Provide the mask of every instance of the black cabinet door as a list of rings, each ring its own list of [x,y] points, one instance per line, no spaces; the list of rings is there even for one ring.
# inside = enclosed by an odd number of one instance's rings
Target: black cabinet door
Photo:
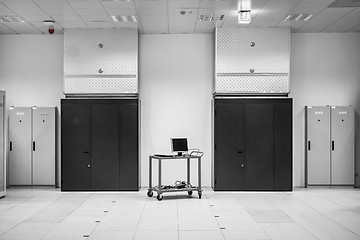
[[[274,190],[283,190],[292,191],[292,102],[290,98],[287,102],[274,104]]]
[[[92,104],[91,107],[91,190],[119,190],[119,133],[119,106],[114,104],[110,105],[106,104]]]
[[[130,99],[128,103],[119,105],[119,124],[120,140],[119,144],[120,154],[120,180],[119,182],[120,186],[120,190],[139,190],[139,182],[138,175],[139,167],[138,160],[139,162],[138,147],[138,128],[139,130],[138,121],[138,105],[137,100],[130,101]]]
[[[61,144],[62,153],[61,151],[61,180],[62,184],[61,186],[62,190],[91,190],[90,180],[90,143],[90,104],[62,104],[61,109],[62,107]]]
[[[267,103],[259,102],[257,103],[249,103],[245,104],[245,175],[246,189],[251,190],[273,190],[273,103]]]
[[[244,108],[244,104],[228,103],[222,104],[215,104],[215,130],[214,128],[215,146],[214,157],[216,161],[214,163],[214,182],[214,186],[215,190],[237,190],[245,188],[244,181]]]

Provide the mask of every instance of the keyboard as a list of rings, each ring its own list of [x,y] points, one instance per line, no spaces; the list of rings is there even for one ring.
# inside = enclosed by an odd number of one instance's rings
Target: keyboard
[[[155,157],[174,157],[178,155],[164,154],[154,154]]]

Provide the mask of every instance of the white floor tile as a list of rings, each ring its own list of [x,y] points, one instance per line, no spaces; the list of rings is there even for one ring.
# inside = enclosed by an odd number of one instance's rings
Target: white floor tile
[[[291,192],[215,192],[210,188],[204,188],[202,199],[198,199],[196,193],[191,197],[181,194],[168,194],[162,201],[147,197],[145,187],[138,192],[62,192],[58,189],[48,188],[9,188],[5,198],[0,199],[0,239],[39,239],[46,240],[123,239],[146,240],[150,239],[183,240],[189,239],[230,240],[240,239],[305,240],[339,240],[360,240],[360,189],[342,188],[310,188],[306,189],[298,188]]]
[[[224,236],[221,231],[180,231],[179,234],[179,240],[200,240],[204,239],[209,240],[223,240],[225,239]]]

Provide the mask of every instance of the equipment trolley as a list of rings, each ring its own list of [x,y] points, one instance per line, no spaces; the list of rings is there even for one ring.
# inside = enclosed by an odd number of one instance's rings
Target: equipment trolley
[[[147,194],[148,197],[152,197],[154,191],[157,192],[157,198],[160,202],[163,198],[163,193],[170,192],[176,192],[187,191],[190,196],[192,195],[193,191],[197,191],[200,200],[202,195],[201,182],[201,158],[204,154],[201,152],[190,152],[192,153],[180,156],[164,155],[155,155],[149,156],[149,186]],[[185,158],[187,161],[187,183],[190,184],[190,187],[179,188],[173,187],[168,188],[162,187],[161,182],[161,176],[162,160],[180,160]],[[197,159],[198,163],[198,186],[191,186],[190,181],[190,159]],[[153,187],[152,186],[152,163],[154,159],[158,161],[158,185]]]

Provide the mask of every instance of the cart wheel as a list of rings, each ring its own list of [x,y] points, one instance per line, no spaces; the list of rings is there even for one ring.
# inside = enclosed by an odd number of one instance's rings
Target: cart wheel
[[[192,191],[188,191],[188,195],[190,196],[194,193]]]
[[[198,193],[199,198],[200,200],[202,196],[202,192],[200,190]]]
[[[152,197],[153,195],[153,191],[149,190],[147,193],[148,198],[149,197]]]
[[[161,201],[162,199],[163,201],[163,196],[164,195],[161,194],[157,195],[157,200]]]

